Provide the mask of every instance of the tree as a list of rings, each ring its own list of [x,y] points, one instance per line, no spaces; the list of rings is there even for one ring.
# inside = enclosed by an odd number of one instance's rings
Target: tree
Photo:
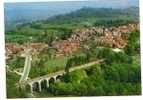
[[[139,32],[131,32],[133,33],[129,33],[128,41],[128,45],[126,46],[125,51],[128,55],[133,55],[137,53],[138,53],[138,48],[140,48],[139,41],[139,36],[140,36]]]
[[[65,75],[64,77],[64,81],[69,82],[73,82],[80,83],[81,80],[87,77],[87,75],[85,71],[83,70],[77,70],[72,72],[71,72]]]
[[[106,68],[104,74],[106,80],[109,80],[120,81],[120,76],[117,69],[116,70],[116,66],[115,68],[113,64],[112,66],[106,66]]]
[[[72,84],[70,83],[59,82],[59,83],[52,84],[50,88],[51,89],[53,94],[58,95],[68,95],[72,94],[73,90]]]
[[[72,65],[72,59],[69,59],[66,64],[65,68],[65,72],[68,73],[69,73],[69,70]]]

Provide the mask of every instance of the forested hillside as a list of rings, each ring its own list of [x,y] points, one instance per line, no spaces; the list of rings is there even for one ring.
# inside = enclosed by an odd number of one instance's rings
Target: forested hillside
[[[126,24],[130,22],[135,22],[139,20],[138,17],[139,16],[138,12],[138,8],[119,9],[101,8],[103,9],[95,8],[83,8],[81,9],[76,11],[68,14],[55,16],[56,17],[52,17],[46,20],[27,23],[20,25],[17,26],[17,27],[10,31],[6,31],[6,41],[9,42],[18,42],[22,43],[28,41],[29,41],[29,36],[33,37],[34,38],[30,41],[37,42],[41,42],[39,38],[43,36],[44,35],[50,35],[50,33],[54,33],[51,37],[55,38],[56,37],[61,38],[59,39],[66,38],[67,38],[74,29],[79,27],[94,26],[116,26],[122,25]],[[47,41],[49,40],[45,38],[42,40],[47,40]]]

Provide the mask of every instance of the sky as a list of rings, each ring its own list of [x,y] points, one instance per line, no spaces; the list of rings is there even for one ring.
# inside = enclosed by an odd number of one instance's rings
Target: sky
[[[88,0],[5,0],[5,2],[42,2],[45,1],[43,2],[48,1],[90,1]],[[101,1],[99,0],[89,0],[92,1]]]
[[[138,5],[139,1],[140,0],[5,0],[5,2],[36,2],[49,1],[92,1],[106,3],[107,1],[110,2],[121,2],[119,3],[125,2],[133,4]]]
[[[94,4],[99,5],[104,5],[105,3],[105,6],[112,6],[110,7],[115,6],[116,6],[120,5],[124,7],[133,6],[139,6],[139,0],[5,0],[6,3],[9,2],[7,3],[12,2],[39,2],[54,1],[94,1]]]

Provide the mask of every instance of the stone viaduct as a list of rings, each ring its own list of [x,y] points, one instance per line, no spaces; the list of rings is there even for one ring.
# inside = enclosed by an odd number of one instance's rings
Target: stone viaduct
[[[46,75],[39,77],[31,79],[26,80],[28,81],[23,82],[24,86],[24,88],[27,90],[25,91],[30,90],[29,92],[33,93],[34,92],[41,92],[43,90],[48,88],[50,83],[52,83],[60,81],[61,76],[65,74],[66,73],[65,70],[62,70],[60,71]],[[69,72],[71,72],[75,70],[80,69],[87,68],[93,65],[98,64],[98,63],[104,61],[102,60],[97,60],[99,61],[94,61],[89,63],[74,67],[70,69],[69,68]]]

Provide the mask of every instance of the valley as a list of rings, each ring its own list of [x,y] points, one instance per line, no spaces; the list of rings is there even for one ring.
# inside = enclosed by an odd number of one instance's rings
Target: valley
[[[8,98],[12,98],[45,97],[53,97],[76,96],[105,96],[128,95],[141,95],[141,86],[140,53],[140,35],[138,8],[134,7],[122,9],[100,8],[91,8],[85,7],[65,14],[56,15],[47,19],[47,20],[44,19],[18,25],[11,30],[6,30],[5,37],[6,35],[6,55],[7,73],[6,71],[7,79],[7,92]]]

